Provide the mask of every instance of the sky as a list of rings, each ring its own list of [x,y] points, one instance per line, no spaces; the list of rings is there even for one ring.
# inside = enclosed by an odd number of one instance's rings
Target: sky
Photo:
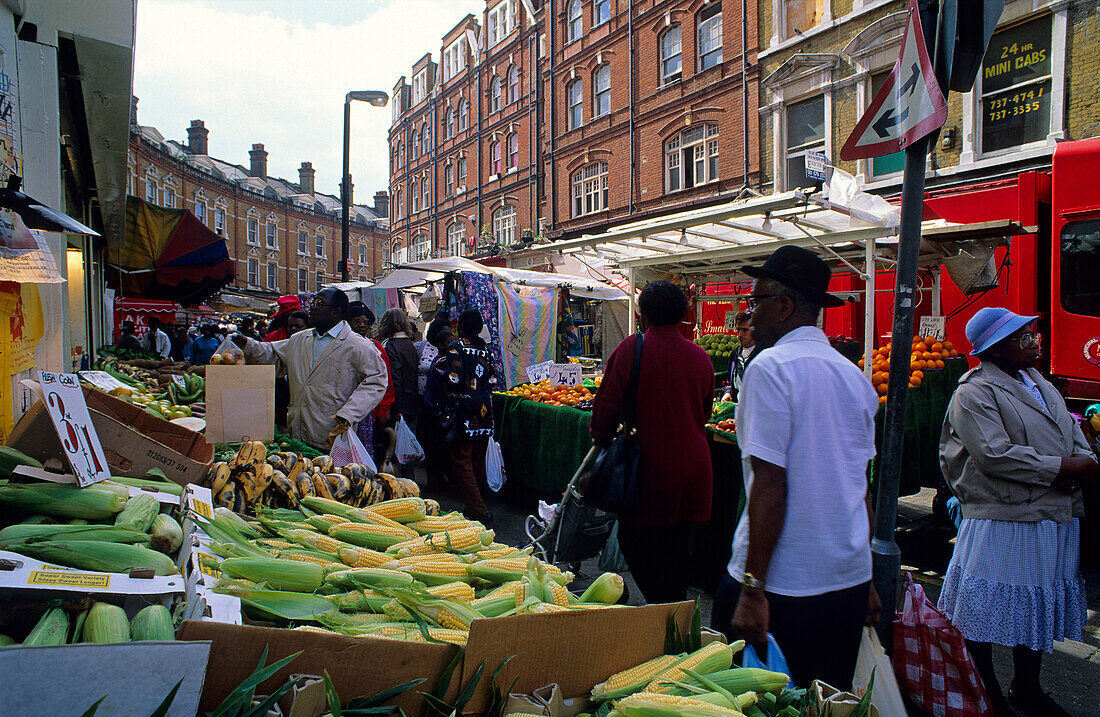
[[[485,0],[138,0],[134,68],[134,95],[138,97],[138,123],[156,128],[168,139],[186,142],[186,129],[194,118],[203,120],[209,132],[209,155],[247,167],[252,143],[263,143],[268,153],[268,174],[297,182],[300,163],[309,161],[316,171],[316,190],[339,196],[344,95],[350,90],[382,90],[390,93],[401,75],[411,80],[411,66],[430,50],[438,63],[442,37],[468,13],[479,14]],[[388,187],[387,134],[391,121],[391,109],[353,101],[351,115],[350,165],[356,203],[371,204],[375,192]]]

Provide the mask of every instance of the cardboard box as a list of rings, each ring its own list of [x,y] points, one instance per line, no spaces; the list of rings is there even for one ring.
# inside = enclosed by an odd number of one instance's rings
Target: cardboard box
[[[489,699],[488,675],[507,657],[515,655],[498,678],[498,687],[506,690],[515,676],[519,678],[513,691],[520,693],[531,692],[551,683],[559,684],[564,699],[586,696],[594,685],[616,673],[664,653],[667,619],[675,613],[681,630],[688,630],[694,603],[683,603],[519,616],[474,621],[463,662],[455,671],[446,700],[452,704],[484,660],[486,674],[464,712],[470,715],[486,711]],[[427,681],[393,702],[410,714],[420,714],[425,706],[419,691],[431,690],[456,652],[453,646],[365,637],[347,637],[284,629],[229,625],[212,622],[184,621],[178,632],[179,640],[211,640],[213,645],[201,710],[211,710],[256,667],[265,644],[269,647],[269,663],[300,650],[304,653],[273,678],[259,687],[257,692],[271,692],[294,673],[322,674],[327,669],[343,701],[366,696],[422,676]]]
[[[392,704],[404,708],[409,715],[419,715],[423,710],[423,698],[416,690],[430,690],[458,650],[455,646],[401,641],[369,637],[346,637],[286,629],[233,625],[203,621],[183,621],[176,638],[185,641],[211,641],[212,645],[206,680],[199,709],[203,712],[212,710],[256,668],[264,647],[268,647],[268,664],[299,651],[303,653],[272,678],[258,686],[257,693],[269,694],[287,681],[292,674],[323,674],[327,669],[343,702],[357,697],[372,695],[416,678],[426,678],[425,682],[394,700]],[[457,698],[458,668],[447,700],[452,702]]]
[[[4,675],[5,683],[0,703],[0,712],[6,715],[80,715],[101,697],[107,696],[96,713],[100,715],[150,715],[182,677],[182,683],[167,714],[171,717],[192,717],[196,714],[211,644],[203,642],[146,641],[114,644],[81,644],[41,647],[12,646],[0,648],[0,674]]]
[[[17,553],[0,550],[0,588],[41,590],[119,596],[137,595],[150,596],[170,596],[185,593],[185,581],[181,575],[134,577],[127,573],[113,573],[89,571],[51,565]]]
[[[214,457],[214,447],[205,442],[203,435],[151,415],[139,407],[96,390],[82,387],[92,421],[113,475],[143,478],[150,469],[159,468],[173,481],[181,485],[200,483]],[[44,463],[51,459],[64,461],[64,453],[45,406],[39,401],[31,407],[15,427],[8,441],[9,445]]]

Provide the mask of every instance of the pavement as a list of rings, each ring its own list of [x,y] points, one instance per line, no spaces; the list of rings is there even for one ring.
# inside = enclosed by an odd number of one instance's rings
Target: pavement
[[[1041,680],[1045,690],[1074,717],[1100,716],[1100,567],[1083,568],[1087,592],[1088,622],[1082,641],[1055,642],[1053,654],[1044,656]],[[933,602],[937,599],[951,552],[953,536],[949,530],[933,525],[931,518],[931,501],[934,491],[926,489],[919,494],[899,500],[899,526],[897,541],[902,551],[903,570],[911,572]],[[495,519],[492,526],[499,542],[522,547],[531,542],[524,530],[526,516],[537,511],[537,500],[527,496],[519,500],[510,495],[506,486],[502,495],[489,495],[487,504]],[[994,650],[995,667],[1004,692],[1012,680],[1012,657],[1010,649],[997,646]],[[601,573],[594,558],[575,567],[573,590],[583,589]],[[447,490],[426,495],[439,501],[443,510],[461,510],[463,503],[456,491]],[[712,596],[701,590],[692,590],[688,598],[700,598],[704,626],[710,624]],[[629,604],[636,605],[645,603],[629,572],[624,572]],[[910,715],[925,715],[919,709],[911,708]],[[417,479],[423,484],[424,475],[418,470]]]

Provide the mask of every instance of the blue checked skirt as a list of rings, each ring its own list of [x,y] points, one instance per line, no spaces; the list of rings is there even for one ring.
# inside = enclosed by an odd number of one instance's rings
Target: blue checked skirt
[[[1019,644],[1038,651],[1053,652],[1053,642],[1065,639],[1080,640],[1087,619],[1085,588],[1079,569],[1080,526],[1077,519],[1062,523],[1051,521],[1021,522],[980,519],[963,519],[937,605],[968,640],[1014,646]]]

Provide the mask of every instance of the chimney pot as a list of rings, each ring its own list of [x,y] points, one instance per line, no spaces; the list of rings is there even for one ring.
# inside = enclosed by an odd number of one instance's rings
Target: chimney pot
[[[209,132],[205,127],[203,120],[196,119],[191,121],[187,130],[188,138],[188,148],[191,153],[197,155],[208,155],[208,136]]]
[[[300,187],[300,192],[304,194],[314,194],[315,190],[315,171],[312,166],[311,162],[302,162],[299,169]]]
[[[254,143],[250,152],[251,176],[267,180],[267,163],[268,153],[266,152],[262,143]]]
[[[389,214],[389,196],[387,191],[382,190],[374,193],[374,205],[375,213],[379,215],[382,218],[388,218]]]

